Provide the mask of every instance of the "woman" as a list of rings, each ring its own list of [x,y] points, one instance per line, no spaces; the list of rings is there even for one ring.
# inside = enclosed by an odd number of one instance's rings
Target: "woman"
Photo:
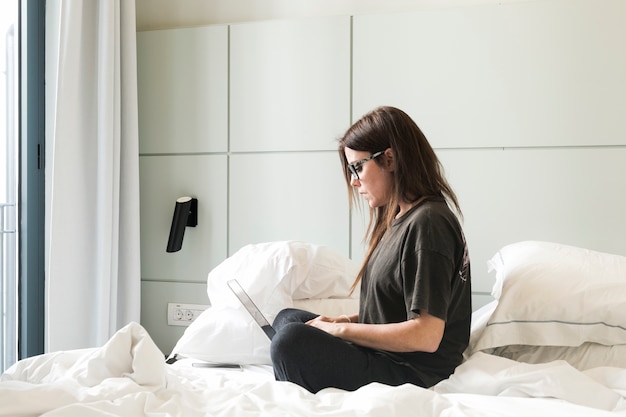
[[[380,107],[367,114],[353,125],[340,140],[339,152],[350,193],[351,208],[360,194],[370,206],[370,222],[367,235],[369,244],[363,265],[353,285],[353,289],[360,285],[360,305],[358,314],[339,317],[326,317],[295,309],[281,310],[274,323],[277,333],[272,342],[271,353],[276,379],[294,382],[314,393],[329,386],[352,391],[373,381],[396,386],[407,383],[429,387],[448,377],[462,361],[462,354],[468,343],[471,312],[471,284],[468,252],[460,223],[450,206],[461,217],[461,212],[456,196],[444,177],[442,168],[432,148],[415,122],[404,111],[391,107]]]

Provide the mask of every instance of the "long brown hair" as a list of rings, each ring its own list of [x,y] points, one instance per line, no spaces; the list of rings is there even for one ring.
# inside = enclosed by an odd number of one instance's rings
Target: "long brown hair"
[[[444,198],[462,220],[462,213],[456,196],[445,177],[443,168],[432,147],[416,123],[403,111],[394,107],[384,106],[377,108],[366,114],[349,128],[339,142],[338,150],[348,188],[350,206],[351,210],[356,203],[361,204],[357,189],[351,185],[351,174],[347,166],[345,148],[374,153],[391,149],[395,163],[393,188],[390,201],[387,205],[370,210],[370,221],[364,239],[369,242],[362,267],[352,286],[353,291],[361,279],[366,266],[373,252],[392,223],[399,210],[399,204],[404,201],[411,203],[428,196],[439,196]],[[374,158],[375,163],[381,164],[382,158]]]

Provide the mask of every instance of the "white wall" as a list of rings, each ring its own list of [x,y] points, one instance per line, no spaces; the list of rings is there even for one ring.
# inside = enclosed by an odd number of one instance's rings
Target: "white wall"
[[[238,23],[252,21],[287,19],[315,17],[357,15],[364,14],[398,12],[446,8],[494,3],[498,4],[538,0],[296,0],[150,0],[136,0],[136,23],[138,30],[151,30]]]
[[[293,238],[328,245],[348,256],[361,260],[364,220],[360,212],[349,213],[335,142],[351,122],[375,106],[388,103],[402,108],[415,118],[435,148],[461,201],[472,262],[475,307],[489,300],[493,277],[487,273],[485,262],[503,245],[525,239],[548,240],[626,255],[626,130],[621,116],[626,113],[626,4],[618,0],[557,0],[404,13],[295,19],[138,33],[142,225],[142,322],[166,353],[184,329],[166,326],[166,302],[208,303],[204,285],[208,271],[245,244]],[[182,251],[172,254],[164,253],[175,198],[191,194],[199,199],[199,226],[187,229]]]

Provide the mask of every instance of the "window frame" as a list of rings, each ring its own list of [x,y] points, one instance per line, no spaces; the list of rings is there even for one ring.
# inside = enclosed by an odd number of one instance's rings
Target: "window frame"
[[[44,353],[45,308],[45,143],[45,0],[21,0],[19,7],[20,12],[19,47],[20,74],[19,87],[20,94],[19,105],[20,115],[19,120],[20,154],[18,212],[19,233],[18,324],[18,358],[20,359]]]

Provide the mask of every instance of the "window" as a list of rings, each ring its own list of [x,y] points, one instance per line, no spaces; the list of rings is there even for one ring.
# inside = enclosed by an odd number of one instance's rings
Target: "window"
[[[44,210],[45,206],[43,157],[44,153],[44,60],[45,0],[1,0],[0,6],[0,295],[0,371],[4,371],[18,359],[42,353],[44,346]]]
[[[0,308],[1,315],[0,324],[0,370],[3,371],[17,360],[17,305],[18,295],[17,291],[18,239],[17,227],[18,163],[18,93],[19,89],[18,80],[18,0],[3,1],[0,7],[0,173]]]

